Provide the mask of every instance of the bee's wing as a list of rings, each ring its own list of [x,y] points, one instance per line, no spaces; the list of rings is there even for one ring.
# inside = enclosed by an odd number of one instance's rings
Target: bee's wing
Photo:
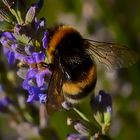
[[[125,46],[113,43],[101,42],[96,41],[92,40],[89,40],[85,39],[85,45],[87,46],[87,50],[91,55],[93,58],[94,59],[98,59],[100,63],[101,63],[105,64],[108,69],[110,70],[119,68],[124,67],[126,67],[133,64],[137,61],[138,57],[138,55],[134,51],[129,48],[125,47]]]
[[[63,102],[64,98],[62,94],[63,94],[62,92],[63,78],[63,74],[61,70],[59,68],[55,67],[51,76],[48,89],[48,94],[47,92],[48,96],[47,103],[47,107],[48,111],[50,110],[51,112],[51,109],[55,109],[57,110],[61,108],[61,103]]]

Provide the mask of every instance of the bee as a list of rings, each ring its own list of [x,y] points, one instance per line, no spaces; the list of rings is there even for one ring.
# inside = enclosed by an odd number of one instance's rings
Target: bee
[[[47,101],[47,108],[52,107],[58,109],[62,106],[62,102],[65,101],[73,105],[78,103],[83,100],[87,97],[92,94],[96,85],[97,77],[97,70],[96,61],[102,63],[110,70],[123,67],[126,67],[135,63],[138,59],[138,55],[134,51],[129,48],[125,47],[125,46],[114,43],[101,42],[88,39],[85,39],[77,30],[70,26],[61,24],[47,29],[48,33],[48,45],[45,50],[46,58],[45,62],[38,63],[28,65],[24,62],[20,62],[17,66],[21,67],[18,72],[18,74],[21,78],[25,79],[27,73],[28,67],[33,68],[37,68],[41,70],[48,68],[51,70],[52,74],[48,77],[46,75],[46,80],[48,84],[48,88],[46,92],[48,96]],[[24,46],[21,48],[19,44],[16,49],[16,51],[24,55],[28,55]]]
[[[108,69],[114,69],[128,66],[135,63],[138,58],[137,54],[132,50],[122,45],[116,44],[114,43],[100,42],[83,38],[81,34],[77,30],[70,26],[64,25],[58,25],[54,27],[47,30],[49,34],[48,42],[48,46],[46,50],[47,59],[47,63],[53,65],[53,70],[49,84],[48,91],[48,103],[57,107],[60,106],[63,99],[72,104],[76,104],[92,93],[95,87],[97,79],[96,58],[101,63],[105,64]]]

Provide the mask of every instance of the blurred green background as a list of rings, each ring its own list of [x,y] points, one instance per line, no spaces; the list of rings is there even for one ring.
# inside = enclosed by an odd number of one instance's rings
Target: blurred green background
[[[116,42],[127,46],[138,52],[138,55],[140,55],[140,0],[73,0],[45,0],[44,6],[42,10],[39,15],[39,17],[45,17],[47,21],[47,25],[48,27],[52,26],[56,23],[62,23],[67,24],[73,26],[78,30],[87,38],[100,41],[111,42]],[[98,66],[98,80],[95,92],[96,95],[100,89],[103,89],[111,94],[113,99],[113,114],[111,128],[109,134],[113,140],[125,140],[123,139],[132,140],[140,140],[140,60],[136,64],[130,67],[121,69],[111,72],[105,72],[103,67]],[[15,74],[15,67],[9,67],[2,53],[0,51],[0,61],[1,65],[0,72],[0,82],[5,85],[6,89],[6,93],[13,99],[14,99],[21,108],[20,103],[23,98],[24,101],[27,97],[27,93],[21,90],[17,90],[21,85],[21,80]],[[23,126],[19,126],[15,124],[9,118],[7,114],[0,113],[0,133],[1,139],[5,140],[18,139],[21,137],[26,140],[27,139],[37,139],[36,129],[30,129],[33,127],[27,125]],[[65,111],[55,113],[51,118],[50,125],[57,132],[60,139],[64,140],[67,134],[73,131],[66,123],[67,115],[69,114]],[[27,104],[25,108],[19,110],[24,113],[25,117],[32,122],[37,125],[39,125],[39,114],[38,109],[36,103],[35,105]],[[88,112],[84,103],[82,104],[81,110]],[[24,134],[24,130],[29,130],[31,136]],[[35,1],[27,0],[31,3]],[[17,92],[15,94],[15,87]],[[34,138],[31,137],[35,134]],[[19,96],[19,99],[15,98]],[[21,96],[25,95],[25,97]]]

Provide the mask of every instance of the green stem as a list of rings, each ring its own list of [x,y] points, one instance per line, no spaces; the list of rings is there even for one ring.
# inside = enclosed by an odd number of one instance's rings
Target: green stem
[[[74,107],[73,110],[83,119],[88,122],[89,122],[89,120],[84,114]]]

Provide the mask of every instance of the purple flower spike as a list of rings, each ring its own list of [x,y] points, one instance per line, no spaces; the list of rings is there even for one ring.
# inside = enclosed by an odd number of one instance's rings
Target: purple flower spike
[[[44,33],[44,36],[42,40],[43,48],[46,49],[48,45],[48,35],[49,35],[47,31]]]
[[[24,79],[22,86],[24,89],[28,91],[29,95],[27,102],[31,102],[34,100],[40,101],[40,103],[45,103],[47,99],[47,95],[43,93],[46,92],[48,87],[49,77],[51,73],[47,67],[48,66],[44,66],[46,57],[46,53],[45,49],[47,48],[48,44],[48,33],[46,30],[46,22],[45,18],[41,18],[39,21],[36,16],[41,9],[43,5],[44,0],[37,0],[37,2],[31,5],[28,10],[26,8],[27,11],[26,14],[22,15],[14,18],[14,14],[12,13],[13,17],[12,18],[12,28],[11,32],[5,28],[1,30],[3,31],[0,36],[0,43],[2,44],[4,53],[5,54],[7,58],[9,63],[12,64],[16,61],[18,61],[20,66],[20,68],[18,72],[17,71],[18,76],[19,76]],[[4,4],[10,8],[10,9],[15,7],[9,7],[9,0],[3,0]],[[24,3],[20,2],[16,5],[20,13],[20,9]],[[2,19],[2,20],[5,19],[5,15]]]

